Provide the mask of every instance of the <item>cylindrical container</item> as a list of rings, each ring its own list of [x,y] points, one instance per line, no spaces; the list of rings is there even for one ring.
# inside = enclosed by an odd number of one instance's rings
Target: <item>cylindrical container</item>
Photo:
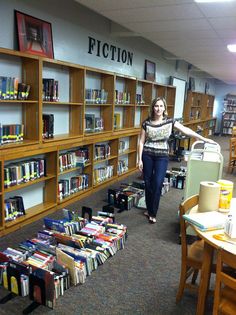
[[[220,189],[220,196],[219,207],[220,211],[229,211],[232,197],[233,187],[233,182],[228,180],[224,180],[222,179],[216,182],[219,184],[220,184],[221,188]]]
[[[198,210],[199,212],[218,211],[219,207],[220,189],[221,186],[218,183],[214,182],[206,181],[202,181],[201,183],[200,181],[199,199]]]

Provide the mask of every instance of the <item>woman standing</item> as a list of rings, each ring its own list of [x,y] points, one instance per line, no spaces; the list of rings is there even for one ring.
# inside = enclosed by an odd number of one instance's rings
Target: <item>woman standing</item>
[[[138,153],[139,161],[138,165],[140,170],[143,174],[145,185],[145,196],[147,211],[143,212],[149,219],[149,223],[156,223],[156,216],[159,206],[161,191],[168,164],[169,156],[169,148],[168,141],[174,127],[187,136],[194,137],[205,142],[215,143],[213,140],[205,138],[191,129],[184,126],[176,120],[167,118],[167,105],[165,99],[159,96],[152,101],[150,117],[143,122],[141,130]]]

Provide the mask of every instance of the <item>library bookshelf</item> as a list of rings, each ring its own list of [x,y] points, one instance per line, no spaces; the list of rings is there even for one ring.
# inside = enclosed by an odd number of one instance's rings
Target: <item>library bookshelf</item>
[[[233,133],[233,129],[236,125],[236,95],[232,94],[227,94],[224,99],[224,109],[222,114],[221,129],[221,135],[231,135],[231,137]]]
[[[137,170],[137,152],[139,132],[142,121],[148,117],[152,98],[156,95],[158,86],[165,92],[164,96],[173,100],[175,88],[157,84],[152,82],[81,65],[27,54],[8,49],[0,48],[1,89],[0,102],[0,236],[7,234],[46,215],[64,207],[128,175]],[[23,198],[25,214],[20,215],[14,208],[15,202],[11,203],[17,195]],[[23,94],[16,90],[17,85],[28,89],[28,93]],[[2,77],[5,82],[2,87]]]

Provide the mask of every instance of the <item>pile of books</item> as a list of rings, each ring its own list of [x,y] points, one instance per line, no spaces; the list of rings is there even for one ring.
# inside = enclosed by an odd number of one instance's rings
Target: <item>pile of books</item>
[[[0,253],[0,282],[5,288],[15,294],[22,296],[28,296],[33,301],[51,308],[55,308],[56,301],[70,286],[84,283],[87,277],[110,257],[114,256],[117,251],[123,248],[127,237],[127,230],[126,226],[113,222],[113,218],[99,215],[93,216],[90,222],[86,219],[78,216],[73,212],[63,208],[64,217],[60,220],[56,220],[48,218],[44,219],[45,228],[37,233],[37,236],[29,240],[22,242],[14,248],[8,248]]]

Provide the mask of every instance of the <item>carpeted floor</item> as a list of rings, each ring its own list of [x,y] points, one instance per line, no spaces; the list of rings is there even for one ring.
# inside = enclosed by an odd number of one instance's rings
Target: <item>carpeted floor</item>
[[[43,306],[38,307],[32,314],[47,314],[94,315],[122,315],[144,314],[151,315],[191,315],[195,314],[197,298],[196,294],[186,291],[182,300],[178,305],[174,303],[179,281],[181,257],[179,241],[179,231],[177,210],[183,196],[183,190],[172,189],[161,198],[160,208],[157,219],[157,223],[153,225],[149,224],[142,210],[133,208],[129,211],[125,211],[121,213],[116,213],[116,221],[128,226],[128,238],[125,249],[120,251],[101,266],[87,278],[85,284],[73,287],[66,291],[64,296],[59,298],[55,309],[51,310]],[[0,249],[15,245],[22,240],[33,237],[38,230],[42,228],[43,221],[39,220],[1,239]],[[67,207],[69,209],[78,210],[80,214],[83,205],[92,207],[95,213],[106,203],[107,189],[103,189],[93,195]],[[21,314],[23,309],[31,303],[28,298],[17,297],[0,307],[0,314]],[[216,141],[220,143],[225,160],[224,165],[228,164],[228,151],[229,139],[225,137],[214,137]],[[208,299],[206,315],[212,314],[212,296]],[[223,178],[235,181],[235,175],[226,174],[226,167],[224,167]],[[138,172],[123,181],[130,182],[138,177]],[[170,166],[186,165],[185,162],[170,162]],[[50,216],[56,218],[62,217],[61,210]],[[8,292],[1,288],[0,297],[4,296]],[[234,197],[236,191],[234,187]],[[114,187],[120,185],[117,183]]]

